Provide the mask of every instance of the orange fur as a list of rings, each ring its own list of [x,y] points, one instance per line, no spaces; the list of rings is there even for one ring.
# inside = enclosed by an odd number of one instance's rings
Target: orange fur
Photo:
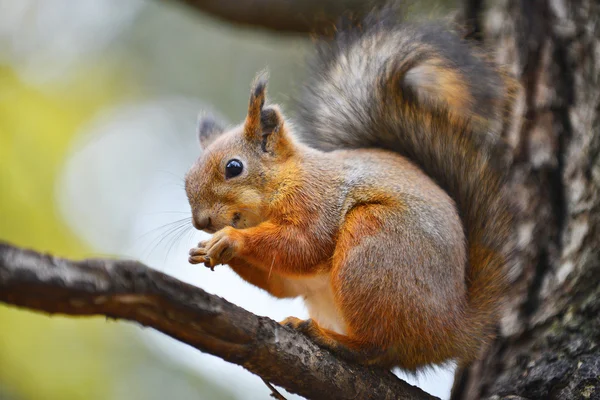
[[[240,258],[233,258],[228,264],[240,277],[255,286],[267,291],[275,297],[280,298],[295,297],[295,294],[286,289],[284,282],[279,274],[254,267],[250,264]]]
[[[320,75],[330,80],[313,87],[315,111],[304,122],[317,133],[312,138],[315,149],[297,141],[278,107],[265,104],[266,79],[260,77],[254,82],[245,123],[226,132],[218,132],[211,123],[200,135],[207,148],[186,176],[186,191],[198,226],[215,235],[190,251],[190,262],[214,266],[227,263],[240,277],[277,297],[304,297],[311,319],[304,321],[291,317],[281,322],[308,335],[321,345],[357,362],[385,367],[400,366],[409,370],[454,359],[464,364],[472,360],[490,337],[504,287],[506,252],[502,249],[507,239],[510,217],[502,200],[502,181],[492,166],[484,138],[510,102],[514,84],[476,56],[450,60],[436,45],[419,43],[406,47],[411,31],[400,29],[394,34],[375,32],[346,45],[352,50],[339,56],[342,61],[323,62],[327,70]],[[354,54],[382,51],[385,55],[391,48],[403,57],[370,57],[384,64],[371,68]],[[458,62],[472,62],[471,69],[483,73],[482,83],[467,75]],[[226,167],[232,159],[245,165],[240,175],[228,176]],[[363,110],[366,96],[377,105]],[[351,74],[364,74],[360,81]]]

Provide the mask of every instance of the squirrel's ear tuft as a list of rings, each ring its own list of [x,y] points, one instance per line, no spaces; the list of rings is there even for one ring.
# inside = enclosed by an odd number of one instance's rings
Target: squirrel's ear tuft
[[[284,118],[278,106],[274,105],[265,106],[266,98],[267,73],[263,71],[255,79],[252,87],[247,118],[244,125],[244,130],[245,138],[249,141],[259,144],[263,152],[276,153],[282,150],[286,143],[284,128]]]
[[[224,132],[224,128],[222,126],[215,118],[210,115],[203,115],[198,118],[198,125],[197,132],[200,145],[202,149],[206,149],[220,134]]]
[[[252,85],[247,116],[244,127],[246,136],[249,138],[259,136],[261,135],[261,113],[265,104],[266,94],[266,88],[268,80],[268,73],[265,70],[256,76]]]

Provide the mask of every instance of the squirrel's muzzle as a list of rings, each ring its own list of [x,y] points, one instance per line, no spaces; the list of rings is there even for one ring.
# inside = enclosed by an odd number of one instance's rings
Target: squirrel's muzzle
[[[199,230],[209,230],[211,227],[211,219],[208,215],[204,214],[200,215],[196,214],[194,214],[192,219],[192,223],[195,228]]]

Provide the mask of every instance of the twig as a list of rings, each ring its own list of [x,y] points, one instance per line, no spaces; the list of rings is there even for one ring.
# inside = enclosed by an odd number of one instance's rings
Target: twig
[[[263,377],[262,379],[265,384],[271,391],[271,397],[272,397],[279,400],[286,400],[284,396],[272,385],[266,380]]]

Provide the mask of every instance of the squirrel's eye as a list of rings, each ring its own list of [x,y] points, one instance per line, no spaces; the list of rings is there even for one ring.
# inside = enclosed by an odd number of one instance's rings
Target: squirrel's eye
[[[232,178],[237,176],[241,174],[243,170],[243,165],[241,161],[236,159],[232,159],[227,162],[225,171],[225,175],[226,179]]]

